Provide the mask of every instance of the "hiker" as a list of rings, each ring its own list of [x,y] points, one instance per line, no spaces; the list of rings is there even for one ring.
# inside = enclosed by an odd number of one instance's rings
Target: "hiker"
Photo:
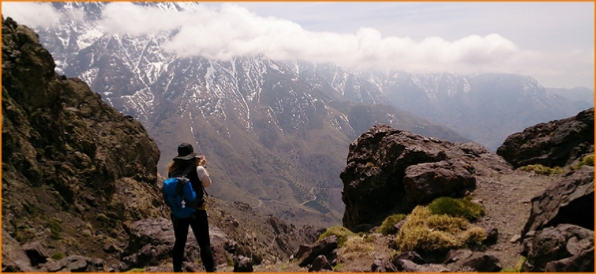
[[[215,272],[214,260],[211,252],[210,243],[208,221],[205,205],[203,202],[188,218],[179,218],[171,214],[171,219],[173,224],[175,236],[175,242],[173,250],[173,266],[174,272],[182,272],[185,245],[187,240],[188,230],[190,225],[200,248],[200,254],[202,262],[207,272]],[[208,173],[205,167],[206,160],[205,156],[194,152],[192,145],[187,143],[182,143],[177,148],[178,155],[174,158],[172,163],[168,167],[168,177],[172,177],[175,174],[179,174],[188,170],[187,176],[200,199],[204,192],[203,189],[211,185],[211,181]]]

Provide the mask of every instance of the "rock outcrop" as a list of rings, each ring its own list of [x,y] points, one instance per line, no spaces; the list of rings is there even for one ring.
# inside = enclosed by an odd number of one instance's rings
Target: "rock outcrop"
[[[561,181],[550,186],[542,194],[532,198],[532,210],[529,219],[522,232],[522,236],[532,231],[537,231],[549,226],[554,227],[560,224],[574,224],[594,231],[594,168],[589,166],[582,166],[579,170],[570,172],[563,177]]]
[[[354,230],[380,224],[387,216],[397,213],[408,213],[417,205],[427,203],[438,197],[445,196],[459,196],[466,191],[475,188],[476,176],[511,171],[511,166],[501,158],[476,143],[453,143],[432,138],[428,138],[384,125],[378,124],[367,131],[351,144],[346,166],[340,176],[344,184],[342,199],[346,206],[343,221],[345,227]]]
[[[524,265],[523,270],[527,272],[594,272],[594,231],[574,225],[562,224],[555,227],[548,227],[537,232],[534,236],[527,239],[524,243],[524,247],[522,254],[528,258]]]
[[[36,242],[46,250],[48,256],[56,258],[78,254],[93,258],[105,258],[115,255],[102,249],[103,245],[112,245],[116,250],[125,246],[128,238],[127,230],[132,222],[140,219],[162,216],[159,210],[160,200],[157,187],[157,164],[160,154],[157,146],[140,122],[126,117],[102,101],[98,93],[93,93],[85,83],[75,78],[68,79],[54,72],[55,65],[51,55],[42,47],[33,31],[8,18],[2,22],[2,112],[3,116],[2,133],[2,213],[3,236],[13,238],[21,244]]]
[[[500,155],[510,163],[515,168],[532,164],[540,164],[549,167],[553,167],[557,166],[561,167],[566,166],[586,154],[594,152],[594,107],[579,113],[574,117],[539,124],[528,128],[521,132],[510,135],[497,150],[497,154]]]

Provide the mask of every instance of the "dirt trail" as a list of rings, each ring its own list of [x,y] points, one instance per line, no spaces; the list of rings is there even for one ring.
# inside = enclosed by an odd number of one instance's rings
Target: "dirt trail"
[[[509,174],[502,174],[485,177],[479,177],[477,184],[477,188],[472,193],[475,198],[480,200],[486,209],[486,215],[480,220],[476,224],[486,228],[497,228],[499,236],[497,244],[489,248],[486,253],[493,255],[500,259],[501,263],[504,268],[511,268],[517,263],[520,257],[519,253],[522,247],[520,242],[511,242],[512,238],[516,237],[520,234],[530,215],[531,207],[531,199],[535,196],[540,194],[551,184],[560,178],[560,176],[543,176],[521,171],[515,171]]]

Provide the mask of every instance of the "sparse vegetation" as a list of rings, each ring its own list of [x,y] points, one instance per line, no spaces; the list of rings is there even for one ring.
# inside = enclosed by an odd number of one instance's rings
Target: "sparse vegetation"
[[[486,232],[481,228],[470,225],[466,219],[459,217],[453,217],[445,214],[439,215],[433,214],[427,207],[417,206],[408,217],[406,222],[398,234],[396,241],[397,246],[400,251],[407,251],[411,250],[418,251],[433,251],[464,247],[482,242],[486,237]]]
[[[449,197],[441,197],[436,199],[429,204],[428,207],[432,214],[446,214],[452,217],[460,217],[465,218],[471,221],[476,220],[485,214],[485,210],[483,206],[471,201],[471,195],[463,199],[456,199]]]
[[[500,271],[503,272],[522,272],[522,270],[523,266],[527,259],[526,257],[522,256],[521,256],[519,260],[513,268],[505,268]]]
[[[346,241],[344,246],[345,246],[344,252],[347,253],[367,253],[373,250],[374,248],[372,244],[373,243],[367,242],[362,238],[357,236],[349,236]]]
[[[340,271],[341,267],[345,264],[339,263],[334,266],[333,267],[333,271],[336,272]]]
[[[406,218],[406,214],[395,214],[388,217],[383,221],[381,225],[377,230],[376,232],[379,233],[384,234],[382,235],[396,234],[397,232],[396,228],[393,226]]]
[[[322,240],[332,235],[335,235],[338,239],[338,246],[342,248],[345,244],[349,236],[355,236],[356,234],[346,228],[342,226],[334,226],[329,228],[324,232],[324,233],[320,235],[318,241]]]
[[[61,252],[57,252],[53,253],[50,257],[52,260],[57,261],[62,259],[66,256]]]
[[[50,238],[55,240],[59,240],[63,238],[60,236],[60,232],[62,231],[60,223],[62,222],[59,219],[55,218],[51,218],[48,222],[47,224],[50,229],[51,233]]]
[[[551,168],[540,164],[536,164],[532,165],[529,165],[521,167],[520,166],[520,170],[530,172],[534,172],[538,174],[547,175],[560,174],[565,172],[568,171],[564,168],[556,166]]]
[[[100,221],[101,222],[109,221],[109,218],[104,214],[101,213],[96,216],[96,220]]]
[[[576,170],[580,168],[581,166],[586,165],[590,166],[594,166],[594,154],[592,154],[585,156],[583,159],[574,166],[574,170]]]

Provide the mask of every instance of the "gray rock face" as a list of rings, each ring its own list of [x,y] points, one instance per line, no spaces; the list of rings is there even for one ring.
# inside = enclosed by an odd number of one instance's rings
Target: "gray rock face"
[[[397,213],[409,213],[416,205],[428,202],[442,196],[456,196],[466,189],[475,187],[476,176],[511,171],[511,166],[502,159],[478,144],[470,143],[453,143],[432,138],[428,138],[384,125],[378,124],[371,128],[351,144],[346,166],[340,175],[344,185],[342,199],[347,207],[343,217],[343,226],[353,230],[359,226],[378,225],[389,215]]]
[[[531,231],[535,231],[550,226],[556,226],[560,224],[574,224],[594,231],[594,168],[589,166],[582,166],[579,170],[566,174],[562,181],[549,186],[544,193],[532,199],[532,209],[530,217],[523,230],[522,236]]]
[[[594,231],[574,225],[562,224],[555,227],[549,227],[537,232],[533,237],[525,240],[522,255],[526,256],[527,260],[523,268],[524,271],[551,272],[559,271],[570,272],[594,272]]]
[[[33,272],[33,268],[31,266],[31,262],[27,255],[23,249],[17,241],[13,238],[7,232],[3,230],[2,233],[2,272]]]
[[[497,154],[504,158],[516,168],[519,167],[532,164],[540,164],[550,167],[558,166],[562,167],[570,164],[575,160],[588,153],[594,152],[594,108],[590,108],[577,114],[577,116],[559,120],[539,124],[528,128],[521,132],[510,135],[505,141],[497,150]]]
[[[338,239],[334,234],[328,237],[311,245],[301,245],[298,251],[294,257],[297,259],[299,266],[304,267],[308,265],[313,263],[316,258],[320,255],[328,256],[338,245]]]

